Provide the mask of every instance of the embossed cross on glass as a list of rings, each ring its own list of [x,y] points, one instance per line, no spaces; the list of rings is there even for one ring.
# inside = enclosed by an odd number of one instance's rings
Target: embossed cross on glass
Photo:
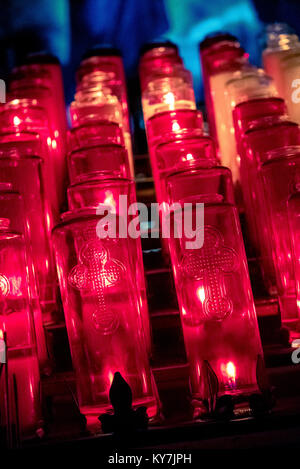
[[[203,310],[208,319],[222,320],[232,312],[232,302],[226,291],[224,279],[224,275],[232,273],[235,269],[238,261],[237,254],[235,250],[224,245],[224,241],[220,232],[212,227],[205,227],[204,234],[205,241],[203,247],[195,253],[191,252],[184,255],[181,264],[181,269],[187,277],[194,281],[203,281],[203,287],[199,287],[198,296],[203,298]]]
[[[106,303],[106,298],[105,291],[111,287],[115,287],[117,283],[122,281],[126,272],[126,268],[121,262],[116,259],[111,259],[107,250],[102,246],[101,241],[96,239],[88,242],[81,248],[79,255],[79,259],[80,263],[73,267],[69,275],[69,281],[71,285],[80,290],[91,292],[95,295],[96,299],[95,310],[92,315],[92,320],[96,329],[103,334],[113,334],[119,325],[119,317],[115,315]]]
[[[249,276],[237,210],[233,202],[233,186],[230,172],[227,168],[208,166],[203,168],[175,173],[167,178],[167,190],[169,197],[168,203],[179,203],[183,208],[186,201],[191,205],[185,208],[184,215],[180,215],[181,211],[171,213],[171,236],[169,244],[177,294],[180,309],[186,349],[190,367],[191,388],[196,411],[199,401],[204,402],[211,398],[211,402],[215,405],[217,398],[225,394],[233,396],[242,395],[244,400],[250,393],[258,391],[257,370],[262,362],[262,352]],[[193,249],[188,248],[191,242],[192,225],[196,239],[197,230],[204,230],[204,244]],[[196,203],[204,202],[204,226],[197,227]],[[180,226],[181,221],[183,237],[178,237]]]
[[[76,377],[78,399],[81,412],[87,416],[89,421],[97,421],[97,417],[111,407],[108,396],[110,386],[115,372],[120,372],[133,390],[133,406],[146,405],[149,418],[154,417],[157,412],[157,404],[148,359],[147,345],[142,327],[138,286],[136,279],[137,262],[135,241],[119,237],[100,239],[97,235],[97,227],[101,223],[105,223],[104,218],[96,214],[96,209],[82,208],[64,215],[63,222],[54,229],[53,236],[60,285],[68,334]]]

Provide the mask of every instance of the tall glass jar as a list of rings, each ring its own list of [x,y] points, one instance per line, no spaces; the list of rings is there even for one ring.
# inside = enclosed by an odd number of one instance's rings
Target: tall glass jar
[[[64,215],[62,222],[53,230],[53,239],[56,255],[56,259],[65,316],[76,380],[80,411],[92,420],[111,408],[109,401],[109,389],[115,372],[120,372],[132,389],[134,406],[146,406],[149,417],[154,417],[157,412],[157,404],[154,386],[149,365],[146,345],[141,320],[141,315],[136,282],[136,255],[135,240],[128,237],[119,237],[120,229],[124,228],[125,219],[110,210],[110,216],[97,215],[95,209],[84,208]],[[99,233],[106,229],[113,229],[114,225],[117,231],[110,237],[103,238]]]

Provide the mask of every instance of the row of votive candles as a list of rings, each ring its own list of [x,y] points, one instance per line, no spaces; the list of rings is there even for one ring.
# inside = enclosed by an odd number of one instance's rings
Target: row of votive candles
[[[9,102],[0,109],[0,162],[1,166],[0,213],[4,242],[22,232],[25,238],[24,257],[29,268],[26,273],[11,276],[5,256],[1,261],[1,285],[3,309],[1,330],[9,342],[15,334],[18,343],[12,342],[17,364],[24,358],[23,348],[30,346],[37,358],[44,373],[49,367],[42,327],[41,310],[46,323],[56,321],[56,279],[52,254],[54,248],[59,281],[77,386],[78,400],[81,412],[92,419],[109,408],[108,391],[115,372],[120,371],[132,388],[135,405],[147,405],[149,417],[156,417],[159,407],[156,389],[149,365],[151,342],[140,239],[117,236],[100,240],[96,230],[109,230],[113,219],[119,229],[135,218],[137,212],[128,214],[128,206],[136,201],[130,131],[124,72],[121,58],[115,51],[96,49],[82,61],[77,74],[77,90],[70,108],[72,127],[69,133],[68,150],[69,187],[67,191],[69,211],[58,218],[64,206],[66,132],[62,83],[58,64],[50,56],[32,56],[28,62],[14,71]],[[145,49],[140,62],[140,77],[143,109],[154,181],[161,219],[170,217],[172,229],[170,240],[164,240],[163,247],[172,263],[190,369],[191,388],[196,408],[224,394],[247,394],[258,391],[257,375],[262,369],[262,353],[242,236],[234,196],[244,205],[253,244],[257,250],[269,291],[278,291],[283,319],[296,321],[297,313],[295,302],[295,278],[291,254],[292,241],[297,250],[297,211],[300,199],[292,193],[297,184],[297,170],[299,134],[298,126],[287,119],[285,101],[278,96],[271,78],[249,64],[247,56],[234,37],[226,34],[208,38],[200,45],[207,110],[212,138],[204,135],[202,115],[197,111],[190,73],[185,69],[176,47],[172,43],[157,44]],[[187,249],[188,235],[178,236],[178,212],[168,212],[166,203],[181,205],[190,203],[190,219],[195,222],[198,216],[196,202],[205,203],[203,248]],[[27,392],[33,409],[28,416],[28,402],[18,394],[19,421],[24,434],[40,421],[38,398],[33,392]],[[19,319],[27,324],[30,310],[34,316],[35,333],[19,340],[17,321],[8,321],[7,312],[20,314],[20,309],[8,305],[17,293],[19,297],[27,299]],[[29,389],[39,380],[39,373],[30,374],[14,371],[17,385]],[[294,240],[287,237],[287,211]],[[119,195],[127,195],[126,206],[119,204]],[[29,287],[27,293],[18,293],[26,280]],[[111,218],[102,215],[106,208]],[[215,142],[221,164],[216,156]]]
[[[282,320],[294,330],[299,330],[299,280],[297,276],[299,257],[295,229],[295,204],[291,210],[288,200],[299,190],[299,137],[300,109],[292,99],[298,72],[296,66],[300,51],[298,38],[289,32],[284,25],[275,24],[268,27],[268,43],[263,55],[263,59],[266,72],[249,64],[248,55],[241,47],[236,38],[227,34],[221,34],[208,38],[201,43],[200,48],[207,110],[211,133],[217,142],[219,155],[222,164],[231,168],[235,187],[236,202],[245,213],[250,241],[261,266],[265,286],[271,295],[278,295]]]

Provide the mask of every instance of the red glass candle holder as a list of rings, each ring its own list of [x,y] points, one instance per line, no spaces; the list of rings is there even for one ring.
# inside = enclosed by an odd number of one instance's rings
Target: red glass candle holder
[[[87,146],[103,145],[110,144],[114,144],[118,145],[125,146],[124,141],[123,133],[122,129],[117,123],[105,121],[97,121],[88,123],[75,127],[69,131],[68,138],[68,148],[69,152],[83,148]]]
[[[224,92],[223,86],[231,77],[233,72],[240,69],[243,65],[247,64],[248,57],[244,50],[240,47],[239,43],[234,40],[226,40],[212,44],[212,46],[200,49],[203,79],[205,96],[205,100],[210,131],[212,136],[218,144],[218,135],[216,121],[216,113],[215,106],[221,107],[222,95]],[[213,80],[217,83],[212,86],[211,76],[218,77]],[[217,92],[219,98],[215,97]]]
[[[122,57],[121,57],[120,53],[116,50],[101,48],[96,48],[91,50],[82,61],[77,71],[76,76],[77,83],[79,84],[85,76],[91,73],[99,71],[108,73],[112,73],[122,82],[123,86],[123,105],[126,105],[127,110],[127,103],[126,80]]]
[[[66,131],[67,127],[65,105],[62,71],[59,60],[53,55],[45,53],[38,53],[34,54],[30,54],[26,59],[26,63],[23,65],[14,69],[13,73],[19,74],[20,73],[28,77],[28,76],[43,77],[46,73],[48,76],[48,83],[52,89],[53,99],[54,99],[60,125],[59,125],[62,136]]]
[[[23,132],[32,132],[39,135],[41,142],[41,153],[44,163],[44,178],[45,176],[44,186],[47,193],[47,198],[52,221],[53,219],[55,224],[58,220],[62,198],[62,189],[64,188],[59,187],[58,180],[56,176],[56,169],[57,150],[52,147],[51,131],[49,127],[49,122],[46,110],[38,104],[36,99],[17,99],[7,102],[0,110],[0,123],[1,133],[19,134]],[[0,135],[0,141],[4,141],[8,138]],[[9,138],[13,140],[13,134]],[[17,138],[20,140],[20,136]]]
[[[286,105],[283,99],[278,97],[270,97],[268,98],[257,98],[244,101],[236,105],[233,111],[233,120],[238,149],[239,154],[242,151],[241,146],[242,139],[245,132],[251,125],[251,122],[256,121],[259,119],[271,116],[276,117],[282,116],[286,114]]]
[[[280,308],[283,322],[288,324],[298,319],[298,315],[296,299],[295,273],[292,258],[292,249],[288,223],[287,202],[290,195],[299,184],[300,154],[300,146],[296,147],[286,147],[272,151],[267,155],[268,160],[263,163],[261,167],[261,171],[264,194],[267,208],[269,212],[269,220],[270,240],[272,244],[273,258],[276,274]]]
[[[176,58],[173,58],[169,60],[164,62],[160,67],[154,67],[145,74],[143,72],[142,78],[140,78],[140,84],[142,95],[146,92],[146,94],[149,90],[149,84],[155,80],[162,79],[168,77],[172,79],[181,77],[185,81],[191,83],[191,77],[189,73],[185,68],[183,63],[180,57]]]
[[[147,134],[148,144],[151,146],[170,140],[179,134],[187,134],[191,131],[197,130],[203,132],[203,117],[201,112],[196,110],[178,110],[174,111],[166,111],[153,116],[147,121]]]
[[[141,317],[137,295],[136,277],[135,252],[130,238],[122,238],[118,236],[104,239],[98,237],[99,226],[107,226],[111,221],[95,214],[95,210],[82,209],[64,216],[63,222],[54,229],[53,236],[59,278],[67,328],[76,378],[79,405],[81,412],[89,417],[95,417],[111,408],[108,395],[110,386],[115,372],[119,371],[132,388],[134,406],[145,405],[150,418],[157,414],[157,404],[152,382],[143,330],[141,326]],[[121,218],[116,214],[111,220],[116,220],[119,227]]]
[[[167,177],[170,173],[182,170],[192,169],[198,166],[206,165],[208,161],[212,161],[212,164],[217,164],[213,140],[209,137],[199,136],[193,136],[191,131],[188,136],[179,135],[171,141],[159,144],[156,148],[154,154],[157,170],[157,176],[155,182],[157,201],[161,204],[165,203],[168,200],[166,188],[166,183]]]
[[[259,172],[261,165],[267,159],[267,152],[271,151],[277,148],[294,145],[298,145],[300,141],[300,134],[298,125],[276,115],[272,117],[261,118],[251,123],[251,128],[245,132],[241,141],[241,159],[240,163],[241,183],[243,194],[244,205],[249,235],[250,240],[260,263],[265,284],[271,295],[277,292],[275,271],[270,240],[268,225],[267,221],[269,217],[264,200],[264,195]]]
[[[0,402],[1,414],[8,410],[9,414],[8,422],[19,428],[21,438],[33,436],[41,429],[41,423],[40,381],[32,314],[32,308],[28,294],[28,287],[29,279],[27,275],[27,263],[25,245],[23,236],[10,230],[8,219],[0,219],[0,277],[1,283],[0,320],[0,336],[2,340],[6,337],[7,361],[5,368],[8,380],[8,394],[6,394],[5,381],[1,375],[0,384]],[[5,405],[4,399],[5,393],[8,398],[8,409]]]
[[[11,88],[9,94],[10,99],[32,99],[36,100],[37,104],[47,111],[50,133],[50,138],[47,143],[53,160],[53,165],[55,169],[56,183],[57,190],[60,189],[59,196],[59,205],[64,206],[64,200],[66,181],[66,160],[65,156],[66,152],[66,134],[65,129],[61,130],[56,104],[53,97],[55,93],[49,86],[45,86],[41,79],[32,79],[26,78],[21,80],[17,80],[11,83]]]
[[[43,185],[42,166],[42,159],[38,156],[40,153],[40,145],[36,135],[28,133],[22,132],[22,134],[16,134],[6,135],[12,140],[0,143],[0,172],[2,181],[11,183],[13,188],[21,194],[23,198],[28,224],[28,230],[32,248],[33,261],[38,285],[38,290],[45,322],[53,322],[54,318],[53,313],[57,313],[56,301],[57,285],[55,266],[52,257],[52,253],[50,241],[51,219],[51,215],[48,207]]]
[[[237,142],[238,136],[235,135],[235,130],[232,112],[237,104],[246,101],[262,98],[267,98],[277,96],[277,92],[273,81],[271,77],[267,76],[263,70],[248,64],[240,70],[235,72],[230,80],[225,85],[224,95],[225,95],[226,106],[228,114],[227,119],[227,132],[226,136],[227,142],[227,156],[229,164],[225,164],[230,167],[234,175],[234,180],[240,181],[240,158],[238,153]]]
[[[146,128],[150,160],[151,162],[152,173],[155,185],[157,199],[160,200],[159,187],[159,172],[157,164],[156,152],[156,148],[160,143],[171,141],[182,136],[186,137],[191,136],[201,136],[203,133],[203,118],[201,112],[194,110],[178,110],[174,111],[166,111],[153,116],[148,120]]]
[[[91,121],[100,120],[104,120],[119,123],[122,127],[123,123],[123,115],[121,103],[119,102],[118,97],[111,93],[111,89],[104,89],[97,87],[77,91],[75,95],[75,99],[70,106],[70,113],[72,125],[74,127]]]
[[[178,49],[176,45],[172,43],[158,43],[156,44],[152,44],[146,45],[142,51],[139,66],[139,75],[141,88],[142,92],[146,87],[150,77],[157,71],[161,69],[166,66],[172,67],[178,65],[183,65],[182,60],[178,53]]]
[[[85,147],[72,151],[68,156],[69,176],[71,183],[78,182],[80,178],[89,175],[90,177],[103,175],[103,177],[107,176],[120,177],[130,177],[131,173],[127,152],[123,146],[115,144],[109,144],[105,145],[98,145]]]
[[[129,126],[124,120],[124,115],[121,104],[118,99],[110,90],[102,89],[97,87],[83,91],[77,92],[75,96],[75,101],[72,102],[70,108],[71,119],[73,127],[75,127],[87,124],[96,124],[100,121],[105,121],[111,123],[117,123],[122,128],[124,141],[125,146],[127,150],[131,173],[132,177],[134,174],[134,164],[132,150],[131,136]]]
[[[25,240],[26,250],[27,271],[29,280],[28,286],[30,291],[30,297],[33,314],[38,359],[41,373],[46,374],[50,374],[51,368],[46,343],[41,309],[39,301],[34,269],[32,261],[32,251],[29,233],[29,225],[25,210],[23,199],[19,192],[13,190],[12,184],[6,183],[0,183],[0,218],[10,219],[10,230],[23,235]]]
[[[183,212],[177,210],[171,214],[171,235],[169,243],[176,288],[180,309],[186,349],[189,362],[191,387],[195,405],[198,400],[210,403],[213,411],[216,398],[225,394],[246,396],[258,390],[257,375],[258,363],[262,363],[262,351],[243,242],[237,209],[233,204],[233,189],[230,171],[226,168],[212,167],[190,171],[175,173],[168,178],[169,203],[177,203],[183,208],[185,203],[190,204],[185,208],[184,216],[189,212],[190,224],[183,220]],[[204,237],[202,246],[188,247],[191,240],[191,222],[196,238],[201,232]],[[197,222],[197,203],[204,203],[204,224]],[[184,227],[180,237],[180,225]]]
[[[85,76],[95,72],[109,73],[114,75],[115,79],[111,80],[109,84],[112,90],[112,94],[117,95],[121,103],[122,109],[123,123],[127,148],[130,156],[132,152],[131,146],[130,123],[126,85],[126,80],[122,57],[121,56],[118,50],[110,48],[95,48],[86,54],[85,58],[81,63],[76,75],[77,83],[80,84]],[[132,165],[132,172],[133,170],[133,163]]]
[[[290,234],[291,238],[293,259],[295,276],[296,286],[297,304],[298,316],[300,320],[300,192],[296,192],[289,197],[287,206],[289,221]],[[299,190],[299,186],[295,188]]]
[[[154,77],[152,81],[149,81],[147,86],[142,95],[142,104],[145,123],[154,115],[166,111],[173,111],[177,109],[196,109],[195,97],[192,82],[191,73],[184,69],[181,69],[176,76],[170,76]]]
[[[68,189],[68,197],[69,209],[72,211],[82,208],[96,208],[100,206],[107,207],[109,211],[113,212],[124,219],[127,219],[129,207],[133,207],[136,203],[136,196],[135,185],[133,181],[128,179],[111,177],[102,179],[96,178],[93,179],[89,177],[83,178],[80,183],[72,184]],[[143,267],[143,260],[140,236],[139,238],[133,240],[132,245],[132,252],[134,252],[136,268],[136,283],[142,318],[142,322],[147,348],[151,353],[151,338],[148,308],[146,292],[145,277]],[[133,213],[128,217],[131,219],[138,214]]]
[[[240,46],[237,39],[233,36],[229,34],[225,33],[224,34],[220,33],[221,34],[215,34],[211,36],[206,37],[200,44],[200,56],[204,89],[204,93],[206,106],[210,110],[208,114],[208,118],[210,131],[210,135],[216,140],[217,135],[216,132],[215,123],[213,117],[213,105],[210,92],[209,85],[209,76],[208,69],[210,54],[212,50],[223,49],[234,44],[238,47]]]

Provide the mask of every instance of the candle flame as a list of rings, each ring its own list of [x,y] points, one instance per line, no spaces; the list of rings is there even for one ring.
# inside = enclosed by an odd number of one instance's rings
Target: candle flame
[[[175,101],[175,97],[173,93],[171,92],[169,92],[164,95],[164,100],[170,107],[174,107]]]
[[[172,125],[172,132],[178,132],[180,129],[180,124],[179,126],[178,122],[174,122]]]
[[[226,365],[226,371],[228,378],[232,378],[230,379],[235,380],[236,376],[236,368],[233,362],[228,362]]]
[[[115,213],[116,202],[113,196],[112,192],[108,191],[106,191],[105,194],[106,197],[104,201],[104,204],[110,206],[113,212]]]
[[[199,287],[197,290],[197,295],[202,304],[204,303],[205,299],[205,292],[204,287]]]
[[[16,126],[20,125],[21,121],[21,120],[18,116],[14,116],[13,121],[14,125]]]

